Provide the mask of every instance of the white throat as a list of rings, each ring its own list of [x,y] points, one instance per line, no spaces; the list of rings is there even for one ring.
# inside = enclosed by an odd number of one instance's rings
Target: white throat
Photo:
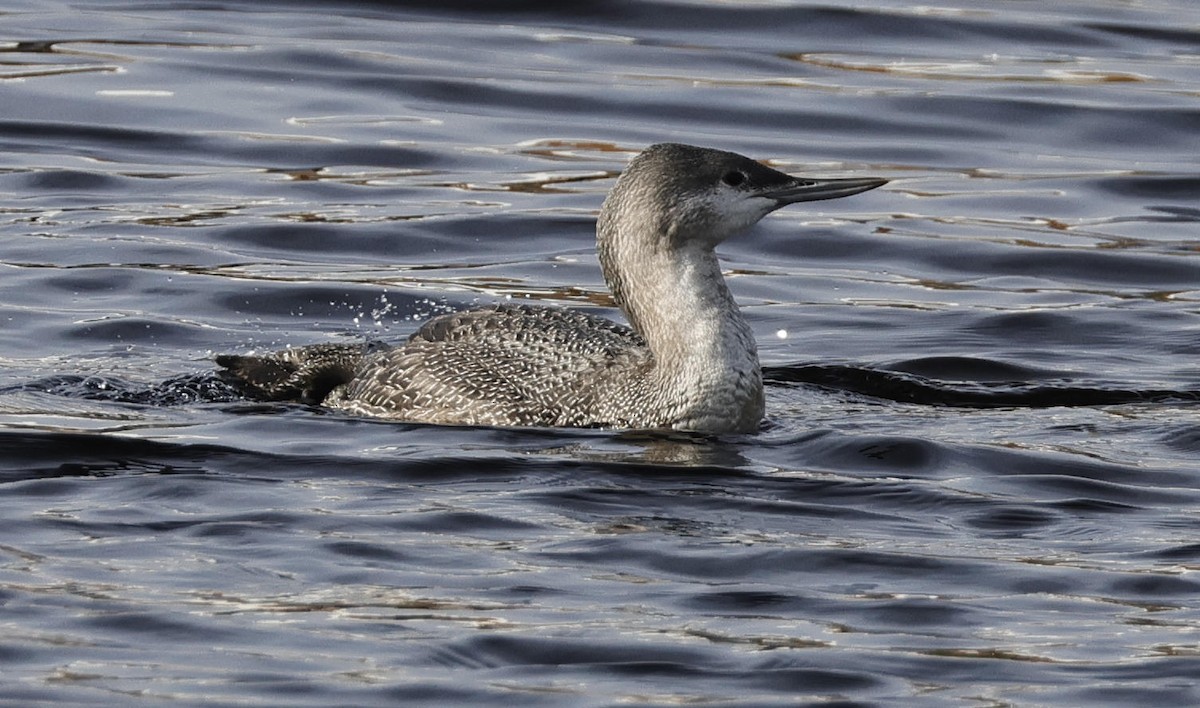
[[[708,248],[695,246],[659,256],[659,264],[644,261],[636,267],[647,277],[639,282],[626,306],[630,309],[655,358],[655,375],[662,387],[676,392],[689,427],[704,429],[702,422],[709,419],[728,421],[733,410],[753,424],[760,420],[763,412],[761,374],[753,331],[742,315],[722,276],[716,255]]]

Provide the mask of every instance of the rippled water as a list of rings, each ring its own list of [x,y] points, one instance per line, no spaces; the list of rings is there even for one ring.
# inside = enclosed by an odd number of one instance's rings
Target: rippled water
[[[141,3],[14,0],[0,14],[0,617],[1,699],[17,703],[395,704],[946,703],[1185,705],[1200,702],[1200,463],[1200,11],[1189,0],[911,5],[904,3],[501,3]],[[429,314],[510,297],[613,313],[593,255],[593,217],[612,179],[638,148],[667,139],[738,150],[797,174],[888,177],[888,187],[853,198],[781,211],[721,250],[732,287],[757,331],[768,378],[768,424],[761,434],[724,438],[596,431],[460,429],[358,420],[309,408],[242,402],[208,378],[211,355],[325,341],[401,338]]]

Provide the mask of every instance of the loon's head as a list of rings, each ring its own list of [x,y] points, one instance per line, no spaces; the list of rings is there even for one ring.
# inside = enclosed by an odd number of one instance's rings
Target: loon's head
[[[709,249],[754,224],[771,212],[789,204],[849,196],[881,186],[887,181],[875,178],[815,179],[793,177],[736,153],[681,144],[662,143],[650,146],[632,160],[606,199],[599,223],[601,240],[654,239],[655,243],[638,243],[638,247],[685,249],[697,247]]]

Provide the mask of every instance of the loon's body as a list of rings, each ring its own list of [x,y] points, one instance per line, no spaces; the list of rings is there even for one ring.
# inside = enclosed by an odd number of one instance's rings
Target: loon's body
[[[792,177],[735,153],[675,144],[657,144],[635,157],[606,198],[597,223],[598,252],[604,276],[630,327],[580,312],[557,308],[503,305],[450,314],[428,321],[402,345],[392,348],[369,345],[313,345],[264,356],[219,356],[224,376],[255,397],[321,404],[356,414],[425,423],[470,425],[665,428],[709,432],[749,432],[758,428],[764,413],[762,378],[754,336],[725,283],[713,248],[776,209],[791,203],[853,195],[885,184],[879,179],[812,180]]]

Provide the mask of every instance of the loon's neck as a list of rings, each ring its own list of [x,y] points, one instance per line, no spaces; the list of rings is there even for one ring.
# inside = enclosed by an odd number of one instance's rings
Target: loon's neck
[[[683,411],[677,426],[696,429],[754,431],[763,415],[761,371],[752,329],[742,315],[723,278],[718,260],[711,248],[696,245],[667,249],[645,249],[638,253],[601,253],[605,276],[630,323],[646,341],[654,360],[652,379]]]

